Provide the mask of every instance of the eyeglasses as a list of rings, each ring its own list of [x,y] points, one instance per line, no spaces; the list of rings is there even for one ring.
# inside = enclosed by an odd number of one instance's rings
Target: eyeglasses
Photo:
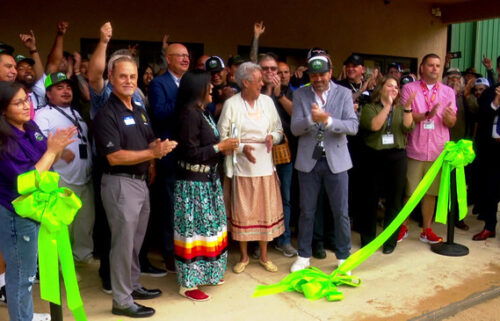
[[[189,60],[190,56],[189,54],[183,54],[173,53],[168,55],[173,56],[181,58],[188,58]]]
[[[263,71],[277,71],[278,67],[274,66],[265,66],[261,67]]]
[[[30,105],[30,99],[28,95],[26,99],[23,99],[19,100],[16,102],[12,102],[11,105],[13,105],[17,107],[18,108],[22,108],[26,105]]]

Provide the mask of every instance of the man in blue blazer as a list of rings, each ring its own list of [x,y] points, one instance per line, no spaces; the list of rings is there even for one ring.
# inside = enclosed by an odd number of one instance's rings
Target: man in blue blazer
[[[340,265],[350,254],[351,244],[351,234],[348,213],[348,176],[347,172],[352,166],[346,135],[356,135],[358,128],[359,122],[354,110],[351,92],[346,88],[336,85],[331,81],[332,71],[329,56],[316,56],[309,59],[308,67],[311,85],[303,87],[294,92],[291,122],[291,130],[294,135],[299,137],[298,149],[295,166],[298,171],[300,194],[300,205],[301,211],[299,220],[298,251],[299,256],[290,268],[292,272],[309,267],[312,249],[313,228],[318,196],[321,186],[324,184],[330,203],[334,221],[335,244],[336,248],[335,253]]]
[[[169,45],[166,51],[167,70],[164,74],[153,79],[149,86],[150,115],[152,123],[156,136],[162,139],[174,139],[174,131],[176,127],[175,108],[177,94],[180,81],[184,73],[188,70],[190,62],[190,57],[187,49],[184,45],[177,43]],[[175,271],[174,259],[173,226],[173,197],[175,181],[176,158],[174,153],[170,153],[168,157],[164,157],[158,162],[157,175],[152,191],[153,211],[152,210],[153,222],[161,226],[161,233],[160,240],[162,244],[162,254],[166,263],[167,270],[171,272]],[[154,221],[158,218],[158,222]]]

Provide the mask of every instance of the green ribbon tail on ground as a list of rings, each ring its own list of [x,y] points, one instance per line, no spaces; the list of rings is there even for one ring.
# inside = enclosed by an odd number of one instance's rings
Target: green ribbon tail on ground
[[[336,301],[344,299],[342,292],[337,291],[336,287],[340,285],[359,286],[362,280],[347,274],[365,261],[395,233],[419,203],[429,189],[441,169],[442,169],[437,208],[436,221],[445,225],[450,204],[450,184],[451,172],[456,169],[457,200],[459,209],[459,219],[465,218],[467,211],[467,197],[464,167],[474,160],[475,156],[471,140],[461,140],[457,142],[447,142],[443,151],[427,172],[409,199],[389,226],[371,242],[348,257],[343,264],[329,275],[314,267],[294,272],[290,274],[278,283],[270,285],[260,285],[256,287],[253,297],[257,297],[284,292],[296,291],[304,294],[307,299],[314,300],[325,297],[329,301]]]
[[[31,219],[41,224],[38,240],[38,244],[41,299],[60,305],[61,301],[59,270],[61,270],[65,287],[68,307],[76,321],[88,321],[83,305],[77,281],[68,229],[68,225],[72,222],[77,212],[82,206],[81,200],[69,188],[58,188],[59,174],[52,172],[39,172],[35,170],[18,176],[18,191],[21,196],[15,199],[12,203],[17,214],[22,217]]]

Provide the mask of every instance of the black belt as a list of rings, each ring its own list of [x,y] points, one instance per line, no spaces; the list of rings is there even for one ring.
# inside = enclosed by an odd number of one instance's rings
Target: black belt
[[[147,178],[147,174],[138,174],[120,173],[106,173],[104,174],[110,175],[124,177],[135,179],[144,180],[148,179]]]

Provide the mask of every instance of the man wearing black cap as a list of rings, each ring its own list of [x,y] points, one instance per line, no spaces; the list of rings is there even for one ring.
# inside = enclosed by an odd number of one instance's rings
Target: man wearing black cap
[[[346,78],[338,82],[338,84],[351,90],[353,94],[353,98],[356,104],[360,105],[366,103],[367,98],[370,94],[366,92],[366,83],[363,82],[363,75],[365,71],[364,60],[361,56],[356,54],[351,54],[344,62],[346,73]]]
[[[359,121],[354,111],[351,92],[343,87],[335,84],[331,80],[332,74],[331,63],[328,57],[322,56],[316,56],[308,60],[308,70],[311,81],[311,86],[303,87],[294,92],[291,125],[291,132],[299,138],[298,149],[295,167],[298,171],[300,191],[300,205],[301,211],[299,220],[298,257],[291,267],[292,272],[307,268],[310,264],[310,258],[312,254],[312,246],[313,228],[318,196],[321,186],[325,186],[326,193],[329,199],[334,221],[335,237],[335,253],[340,265],[350,255],[351,243],[351,235],[348,214],[348,176],[347,171],[352,165],[347,144],[346,135],[355,135],[358,130]]]
[[[60,184],[73,190],[80,198],[83,204],[70,227],[73,254],[75,261],[86,263],[92,261],[94,244],[92,238],[95,216],[94,205],[93,184],[91,178],[92,162],[87,125],[78,112],[71,105],[73,94],[71,83],[64,73],[59,72],[48,75],[45,82],[48,100],[48,105],[36,111],[35,121],[46,137],[58,129],[74,126],[78,129],[75,141],[66,147],[59,160],[53,165],[53,169],[60,174],[61,178]]]
[[[211,56],[206,60],[205,65],[205,70],[211,74],[211,84],[213,85],[212,92],[212,102],[207,107],[210,112],[217,118],[222,110],[223,103],[229,98],[235,94],[236,90],[230,86],[227,85],[226,80],[227,70],[225,67],[224,62],[221,57],[215,56]]]
[[[387,68],[387,75],[395,78],[399,81],[402,75],[402,70],[400,64],[397,63],[397,62],[393,62],[389,64]]]

